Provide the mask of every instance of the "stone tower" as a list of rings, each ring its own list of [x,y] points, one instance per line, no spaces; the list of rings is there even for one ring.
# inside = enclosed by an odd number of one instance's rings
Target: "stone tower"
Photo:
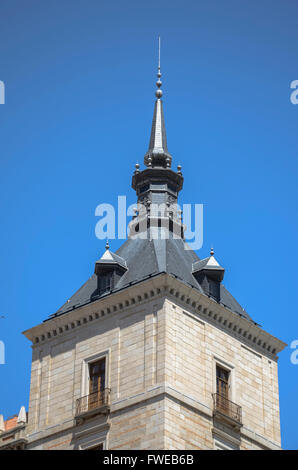
[[[144,158],[145,170],[136,165],[131,187],[136,191],[138,206],[130,225],[130,237],[114,254],[107,243],[105,252],[95,264],[94,274],[57,312],[42,323],[23,333],[33,344],[30,399],[27,425],[22,427],[22,445],[29,449],[280,449],[279,397],[277,371],[277,355],[286,345],[259,327],[222,284],[224,269],[215,258],[213,250],[208,258],[202,260],[186,245],[181,214],[177,209],[178,194],[183,185],[181,166],[175,172],[172,168],[172,158],[167,148],[159,64],[155,106],[149,148]],[[2,429],[0,446],[5,435]],[[9,445],[14,446],[14,438]]]

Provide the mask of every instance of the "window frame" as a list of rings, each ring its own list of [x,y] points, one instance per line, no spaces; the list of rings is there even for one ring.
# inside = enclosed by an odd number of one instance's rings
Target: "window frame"
[[[102,450],[107,450],[108,448],[107,442],[108,436],[106,431],[103,431],[98,434],[100,435],[94,435],[89,436],[83,440],[82,440],[78,446],[79,451],[80,450],[92,450],[93,448],[98,446],[102,444]]]
[[[216,366],[216,393],[220,395],[229,400],[230,399],[231,391],[231,375],[230,370],[225,367],[223,367],[217,363]],[[225,384],[225,394],[221,393],[220,387],[218,387],[218,382],[219,380]],[[222,371],[227,375],[227,379],[222,378],[219,374],[218,376],[218,371]]]
[[[104,450],[104,441],[100,441],[102,442],[98,442],[97,444],[86,447],[84,450],[96,451],[97,450]],[[98,447],[101,446],[101,448],[99,449],[96,448]]]
[[[88,372],[89,382],[89,394],[102,391],[106,388],[106,358],[105,356],[95,361],[92,361],[88,363],[89,368]],[[94,386],[94,379],[95,377],[99,378],[103,375],[101,373],[97,374],[92,374],[92,370],[93,366],[97,365],[101,364],[99,363],[103,364],[104,378],[104,382],[103,384],[100,380],[100,386],[98,389],[98,381],[97,383],[96,390],[91,391],[90,389],[92,389],[91,384],[92,384],[92,382]],[[92,379],[93,377],[93,383],[91,379]]]
[[[213,356],[213,393],[217,393],[217,376],[216,371],[217,367],[221,367],[223,369],[227,370],[229,373],[228,399],[233,402],[236,402],[235,397],[236,396],[235,391],[235,367],[232,363],[228,363],[222,359],[216,356]]]
[[[98,291],[99,295],[109,292],[113,289],[113,284],[114,274],[112,270],[111,270],[99,276],[98,281]]]
[[[89,395],[89,387],[90,381],[89,368],[90,364],[91,364],[105,358],[105,382],[104,389],[109,388],[109,376],[110,378],[109,363],[110,349],[103,351],[96,354],[83,359],[82,364],[82,371],[81,388],[81,392],[80,396],[83,397]]]
[[[237,445],[226,440],[220,438],[216,436],[216,437],[213,438],[214,450],[229,450],[231,451],[236,450],[240,450],[238,445],[237,447]]]

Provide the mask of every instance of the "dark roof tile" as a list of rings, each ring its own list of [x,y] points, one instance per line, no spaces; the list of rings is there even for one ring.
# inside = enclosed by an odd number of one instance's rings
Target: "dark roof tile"
[[[177,239],[171,237],[167,239],[150,239],[149,237],[144,239],[140,238],[128,238],[113,256],[118,260],[126,262],[127,270],[121,278],[113,290],[113,292],[127,287],[133,283],[139,282],[151,275],[155,275],[159,273],[166,272],[173,275],[197,289],[200,293],[204,294],[203,290],[192,274],[194,263],[196,267],[203,267],[209,258],[201,261],[198,257],[181,238]],[[90,302],[92,295],[96,291],[97,285],[96,275],[94,274],[88,280],[53,316],[59,315]],[[223,285],[221,285],[221,303],[232,311],[250,320],[250,317]]]

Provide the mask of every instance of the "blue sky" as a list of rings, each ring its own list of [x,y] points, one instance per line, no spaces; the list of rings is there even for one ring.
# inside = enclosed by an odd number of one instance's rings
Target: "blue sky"
[[[95,261],[103,251],[105,243],[95,237],[95,207],[102,202],[116,203],[118,195],[127,195],[129,204],[136,198],[130,186],[135,161],[142,163],[148,144],[153,110],[157,53],[157,36],[161,34],[164,105],[168,142],[174,165],[181,163],[185,180],[180,202],[204,203],[204,245],[197,255],[206,257],[212,244],[215,248],[216,257],[226,269],[224,283],[253,318],[269,332],[289,344],[298,337],[297,302],[297,190],[298,107],[290,103],[290,83],[298,77],[298,5],[288,0],[274,2],[266,0],[162,1],[141,2],[137,1],[54,0],[50,2],[11,0],[0,2],[0,78],[6,85],[6,104],[0,106],[0,200],[1,221],[0,242],[0,317],[0,338],[6,345],[6,364],[0,366],[0,412],[8,416],[18,411],[21,405],[28,405],[31,355],[30,343],[20,332],[38,323],[57,310],[92,273]],[[289,346],[280,354],[279,373],[282,437],[283,448],[298,448],[297,421],[298,365],[291,364]],[[111,242],[112,251],[116,250],[122,241]]]

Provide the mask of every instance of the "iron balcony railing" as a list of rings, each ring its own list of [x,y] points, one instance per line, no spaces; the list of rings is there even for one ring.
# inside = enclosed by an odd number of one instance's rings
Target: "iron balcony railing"
[[[240,424],[242,424],[242,410],[241,406],[240,406],[224,397],[225,396],[218,394],[220,393],[213,393],[214,413],[219,413],[235,421]]]
[[[110,400],[110,388],[105,388],[105,389],[94,392],[88,395],[82,397],[76,400],[76,416],[89,411],[102,409],[106,410],[109,406]]]

